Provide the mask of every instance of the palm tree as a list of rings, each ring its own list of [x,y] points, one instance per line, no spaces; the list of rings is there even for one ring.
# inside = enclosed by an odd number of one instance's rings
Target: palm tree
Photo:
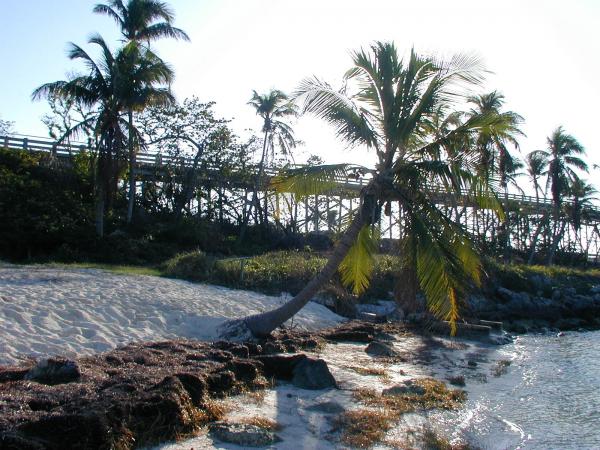
[[[486,94],[470,97],[468,101],[474,105],[470,112],[471,115],[492,114],[502,116],[504,127],[496,127],[492,130],[487,130],[479,134],[476,143],[476,147],[479,159],[478,169],[481,176],[489,177],[498,176],[500,185],[504,194],[504,205],[508,207],[508,186],[511,182],[515,186],[514,179],[510,175],[515,173],[519,169],[519,164],[515,157],[508,151],[508,146],[512,145],[515,149],[519,148],[517,139],[525,134],[518,128],[523,122],[523,117],[512,111],[501,111],[505,101],[503,95],[495,90]],[[504,222],[501,226],[501,231],[504,235],[504,260],[508,259],[510,247],[510,227],[508,222]],[[508,213],[505,221],[509,220]]]
[[[337,178],[354,176],[359,173],[367,176],[369,181],[360,193],[361,205],[354,213],[324,268],[291,300],[275,310],[229,323],[222,330],[224,335],[236,335],[243,331],[258,335],[266,335],[297,313],[339,269],[343,283],[353,286],[354,293],[360,293],[368,286],[378,232],[377,226],[382,208],[390,200],[399,201],[407,218],[409,242],[404,248],[403,260],[414,262],[415,277],[426,296],[430,309],[454,322],[457,318],[459,297],[469,283],[479,281],[480,261],[465,230],[437,207],[431,185],[444,188],[449,196],[468,191],[468,197],[484,206],[497,208],[498,204],[485,181],[473,174],[469,157],[452,144],[465,142],[465,137],[501,125],[501,118],[495,114],[473,115],[441,137],[430,137],[430,119],[444,105],[450,105],[463,90],[480,82],[481,67],[476,57],[456,56],[447,62],[417,55],[413,50],[406,60],[400,58],[393,43],[375,43],[368,51],[362,50],[353,54],[354,66],[346,73],[344,87],[339,91],[315,77],[303,80],[297,95],[304,99],[304,111],[323,119],[334,127],[339,138],[350,146],[362,146],[375,152],[377,164],[375,169],[344,164],[303,167],[286,171],[274,183],[276,189],[302,195],[313,195],[325,192],[333,187]],[[456,148],[453,158],[443,154],[444,145]]]
[[[164,2],[153,0],[129,0],[126,4],[121,0],[111,0],[104,4],[97,4],[92,11],[106,15],[115,20],[119,27],[124,41],[129,45],[135,43],[139,45],[146,44],[145,52],[138,48],[136,52],[131,51],[131,56],[135,55],[146,58],[153,64],[164,64],[157,55],[150,52],[149,46],[150,42],[165,37],[189,41],[188,35],[182,30],[173,26],[174,14],[170,7]],[[127,216],[127,223],[132,222],[136,191],[136,186],[134,170],[136,155],[134,122],[134,111],[139,112],[153,104],[152,102],[144,103],[138,96],[136,104],[128,106],[129,134],[128,146],[129,154],[129,196]],[[169,83],[172,81],[172,74],[164,80]],[[134,66],[138,62],[131,61]]]
[[[580,246],[583,251],[584,247],[580,234],[581,226],[583,221],[589,218],[590,213],[594,207],[594,201],[598,199],[595,196],[598,192],[595,187],[577,176],[572,183],[569,189],[571,199],[571,203],[566,208],[572,226],[575,233],[575,239],[579,241]]]
[[[165,37],[185,40],[189,42],[189,36],[182,30],[173,26],[174,17],[174,13],[170,7],[164,2],[153,0],[128,0],[126,4],[121,0],[110,0],[103,4],[97,4],[93,10],[96,13],[107,15],[115,21],[120,28],[123,39],[128,42],[150,42]]]
[[[116,188],[118,167],[118,161],[122,159],[126,140],[138,139],[138,132],[124,116],[125,111],[132,111],[149,104],[161,105],[173,101],[172,96],[167,88],[155,86],[155,83],[167,83],[172,76],[172,71],[159,59],[155,57],[146,49],[142,49],[134,43],[127,44],[114,54],[100,35],[95,35],[88,42],[101,48],[101,58],[96,62],[85,50],[74,44],[70,44],[69,59],[83,61],[89,70],[87,74],[77,75],[66,81],[59,81],[42,85],[33,92],[33,98],[52,97],[69,99],[96,111],[87,118],[67,131],[61,140],[91,127],[97,142],[98,151],[96,228],[98,235],[103,236],[105,204],[111,199]]]
[[[276,145],[278,146],[284,154],[290,154],[292,149],[296,147],[297,142],[294,136],[293,130],[286,120],[291,118],[297,116],[297,108],[287,95],[281,91],[273,89],[265,94],[258,94],[255,90],[251,99],[248,103],[255,109],[256,113],[263,121],[262,129],[263,135],[263,146],[250,208],[255,207],[258,215],[260,208],[258,201],[257,194],[264,172],[265,165],[269,158],[273,159]],[[260,215],[266,225],[268,211],[264,208],[263,214]],[[244,216],[249,218],[250,211]]]
[[[548,162],[543,151],[535,150],[529,153],[528,153],[525,159],[526,167],[526,172],[534,185],[536,201],[536,208],[540,208],[540,193],[543,193],[544,199],[546,196],[546,190],[543,191],[540,184],[540,179],[547,174],[547,170]],[[531,241],[529,258],[528,259],[528,264],[532,264],[534,260],[537,243],[540,234],[543,227],[547,221],[548,214],[543,214],[538,224]]]
[[[568,192],[571,185],[578,178],[575,168],[588,173],[588,166],[578,155],[585,155],[585,148],[571,135],[566,133],[561,125],[547,139],[548,147],[548,151],[539,151],[542,156],[546,158],[548,169],[548,175],[547,184],[550,188],[552,198],[553,210],[554,228],[552,233],[553,237],[547,259],[547,264],[551,266],[556,249],[564,231],[564,226],[558,230],[562,199]]]

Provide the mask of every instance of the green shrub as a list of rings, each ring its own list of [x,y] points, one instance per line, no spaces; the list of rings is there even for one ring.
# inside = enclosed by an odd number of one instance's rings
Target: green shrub
[[[178,278],[195,281],[203,281],[208,279],[211,273],[215,261],[213,257],[199,250],[183,253],[178,254],[164,263],[163,268],[165,275]]]
[[[236,258],[219,260],[215,265],[212,276],[211,281],[228,286],[247,289],[255,289],[268,293],[279,293],[283,291],[294,294],[300,291],[323,267],[326,261],[325,257],[308,252],[286,251],[277,251],[249,258]]]

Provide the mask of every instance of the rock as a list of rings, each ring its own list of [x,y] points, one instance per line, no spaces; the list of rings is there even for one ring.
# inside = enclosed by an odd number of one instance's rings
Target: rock
[[[340,403],[333,401],[327,401],[319,403],[310,406],[305,409],[312,411],[320,412],[326,414],[340,414],[346,410]]]
[[[378,322],[380,316],[378,316],[374,313],[368,312],[360,312],[357,317],[361,320],[362,320],[375,323]]]
[[[295,366],[301,361],[307,359],[307,356],[303,354],[297,354],[293,355],[261,355],[254,358],[263,364],[263,369],[266,377],[273,377],[278,379],[289,380],[293,379]]]
[[[29,380],[36,381],[43,384],[52,385],[67,383],[79,380],[81,376],[80,370],[76,362],[68,359],[52,358],[41,360],[26,373],[24,378]]]
[[[600,294],[600,285],[595,285],[590,289],[590,293],[593,294]]]
[[[563,289],[563,294],[566,296],[573,296],[577,294],[576,288],[570,287]]]
[[[256,379],[260,374],[264,365],[261,362],[248,359],[237,358],[230,361],[227,366],[235,375],[236,380],[251,381]]]
[[[273,432],[259,427],[255,425],[239,423],[216,422],[210,425],[210,434],[219,440],[224,442],[238,445],[242,447],[262,447],[274,444],[282,440]]]
[[[311,358],[306,358],[298,363],[294,369],[292,383],[299,388],[315,390],[330,388],[336,388],[337,384],[325,361],[321,359]]]
[[[201,405],[204,400],[208,390],[206,381],[202,378],[193,374],[189,373],[179,373],[174,375],[181,383],[187,392],[191,399],[193,404],[197,407]]]
[[[382,393],[383,396],[407,395],[422,395],[425,393],[425,389],[418,385],[414,384],[412,380],[406,380],[403,384],[399,384],[383,390]]]
[[[562,291],[561,293],[560,289],[554,289],[552,290],[551,299],[554,301],[558,301],[560,300],[562,296]]]
[[[369,333],[365,331],[341,330],[330,333],[325,334],[324,336],[327,340],[331,341],[340,342],[360,342],[365,343],[373,341],[374,338],[372,333]]]
[[[473,368],[477,367],[478,363],[476,361],[472,360],[468,360],[467,363],[468,367]]]
[[[373,341],[366,347],[365,352],[372,356],[392,357],[397,355],[397,353],[392,346],[386,343],[378,341]]]
[[[381,332],[376,335],[377,340],[382,341],[393,342],[397,340],[396,336],[393,335],[385,332]]]

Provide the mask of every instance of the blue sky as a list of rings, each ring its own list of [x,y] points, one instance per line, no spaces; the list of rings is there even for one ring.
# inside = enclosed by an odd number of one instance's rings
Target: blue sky
[[[176,70],[175,92],[179,99],[195,94],[205,101],[214,100],[221,115],[234,119],[233,126],[241,133],[248,128],[260,129],[260,122],[246,104],[253,89],[264,91],[272,87],[292,91],[302,78],[315,74],[335,83],[350,65],[349,52],[376,40],[394,40],[399,48],[438,53],[475,52],[482,56],[491,72],[485,88],[501,90],[507,98],[507,107],[525,116],[527,138],[522,141],[522,153],[545,146],[545,138],[557,125],[562,125],[585,145],[592,162],[600,163],[596,108],[600,101],[600,41],[596,31],[600,29],[600,2],[596,0],[540,1],[425,0],[417,2],[382,0],[359,1],[349,0],[170,0],[177,16],[176,24],[188,32],[193,43],[161,42],[156,49]],[[97,31],[116,45],[116,27],[109,19],[90,12],[96,0],[1,0],[0,57],[3,68],[0,72],[0,117],[14,121],[19,133],[46,136],[46,129],[39,119],[46,110],[45,103],[31,103],[30,94],[39,84],[64,78],[67,72],[77,68],[64,56],[68,40],[83,45],[91,33]],[[313,119],[303,118],[296,123],[297,136],[305,142],[305,153],[318,153],[330,161],[365,161],[360,150],[349,152],[341,148],[327,127]]]

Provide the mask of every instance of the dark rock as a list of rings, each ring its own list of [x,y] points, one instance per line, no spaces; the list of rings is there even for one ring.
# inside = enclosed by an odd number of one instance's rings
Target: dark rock
[[[243,447],[262,447],[274,444],[282,440],[273,432],[254,425],[239,423],[216,422],[210,425],[210,432],[213,437],[223,442],[234,444]]]
[[[71,382],[79,380],[81,376],[80,370],[76,362],[68,359],[51,358],[40,361],[26,373],[25,379],[36,381],[43,384],[52,385]]]
[[[293,371],[293,376],[292,383],[296,386],[305,389],[317,390],[319,389],[334,388],[338,386],[325,361],[321,359],[311,358],[306,358],[298,362]]]
[[[476,361],[472,360],[468,360],[467,363],[468,367],[473,368],[477,367],[478,363]]]
[[[286,380],[291,380],[294,375],[294,370],[297,364],[301,361],[307,359],[307,356],[303,354],[298,354],[294,355],[261,355],[254,358],[262,363],[265,376]]]
[[[565,318],[557,320],[554,324],[554,326],[560,330],[572,330],[577,329],[582,327],[582,320],[581,320],[577,318]]]
[[[392,357],[397,355],[397,353],[392,346],[386,343],[378,341],[373,341],[366,347],[365,352],[372,356]]]

